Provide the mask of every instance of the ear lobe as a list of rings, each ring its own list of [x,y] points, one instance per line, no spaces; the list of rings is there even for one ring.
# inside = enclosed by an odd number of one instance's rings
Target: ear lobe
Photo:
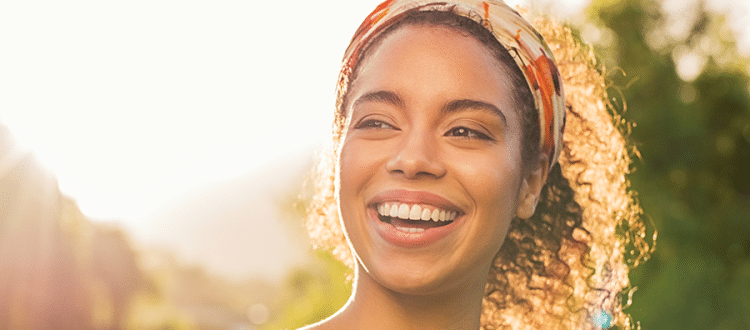
[[[519,193],[519,201],[516,212],[516,217],[523,219],[527,219],[533,215],[538,201],[538,192],[535,194],[530,187],[530,185],[525,178]]]
[[[549,167],[549,163],[546,155],[543,155],[537,164],[526,175],[522,180],[518,196],[518,203],[516,213],[517,218],[527,219],[534,214],[540,195],[548,174]]]

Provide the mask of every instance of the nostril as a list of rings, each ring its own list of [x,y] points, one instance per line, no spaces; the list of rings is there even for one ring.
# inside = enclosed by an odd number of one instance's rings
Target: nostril
[[[386,165],[390,174],[401,175],[407,178],[412,179],[427,177],[442,177],[445,173],[445,169],[441,159],[438,154],[438,148],[433,141],[423,135],[416,135],[416,133],[403,141],[393,155]]]
[[[388,162],[387,169],[391,174],[404,176],[404,177],[412,179],[427,177],[442,177],[445,173],[444,167],[439,162],[428,159],[405,159],[398,157]]]

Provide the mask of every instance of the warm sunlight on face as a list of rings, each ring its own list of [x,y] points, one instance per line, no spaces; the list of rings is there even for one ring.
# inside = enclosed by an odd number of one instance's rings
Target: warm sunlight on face
[[[341,153],[340,208],[347,235],[365,272],[359,278],[370,277],[387,288],[405,294],[431,294],[463,288],[470,283],[484,283],[492,260],[504,239],[517,207],[523,172],[521,157],[521,115],[513,98],[514,87],[496,59],[479,41],[444,28],[424,27],[404,27],[388,36],[362,63],[348,96],[352,103],[346,107],[350,117]]]

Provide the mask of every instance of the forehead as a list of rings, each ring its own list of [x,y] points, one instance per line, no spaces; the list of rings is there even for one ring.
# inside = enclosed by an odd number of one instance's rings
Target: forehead
[[[496,71],[503,71],[504,67],[500,63],[489,48],[467,32],[440,25],[426,24],[400,26],[393,31],[388,31],[385,36],[379,38],[367,49],[361,62],[357,67],[357,76],[377,65],[379,70],[397,63],[418,68],[421,64],[444,64],[459,71],[461,64],[465,70],[468,64],[480,69],[486,74],[492,74]]]
[[[387,35],[370,49],[358,68],[348,99],[354,101],[361,95],[380,90],[392,91],[402,96],[407,104],[411,103],[440,102],[445,103],[460,99],[471,99],[489,103],[506,112],[516,113],[512,95],[514,90],[511,80],[503,66],[486,46],[471,36],[442,26],[403,26]],[[508,113],[507,117],[514,116]]]

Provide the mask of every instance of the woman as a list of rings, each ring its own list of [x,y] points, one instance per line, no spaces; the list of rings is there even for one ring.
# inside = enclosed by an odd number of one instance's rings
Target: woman
[[[566,30],[545,21],[538,24],[561,60],[559,68],[542,36],[517,13],[504,4],[491,1],[426,2],[409,0],[388,0],[365,19],[347,50],[340,76],[330,170],[321,176],[319,193],[312,206],[308,225],[316,245],[326,247],[355,270],[352,298],[338,313],[308,329],[524,329],[529,328],[592,329],[610,326],[631,327],[621,299],[628,287],[627,270],[647,255],[638,208],[627,188],[628,157],[624,140],[605,104],[605,86],[589,55],[583,53]],[[625,260],[625,246],[635,253],[633,260]]]

